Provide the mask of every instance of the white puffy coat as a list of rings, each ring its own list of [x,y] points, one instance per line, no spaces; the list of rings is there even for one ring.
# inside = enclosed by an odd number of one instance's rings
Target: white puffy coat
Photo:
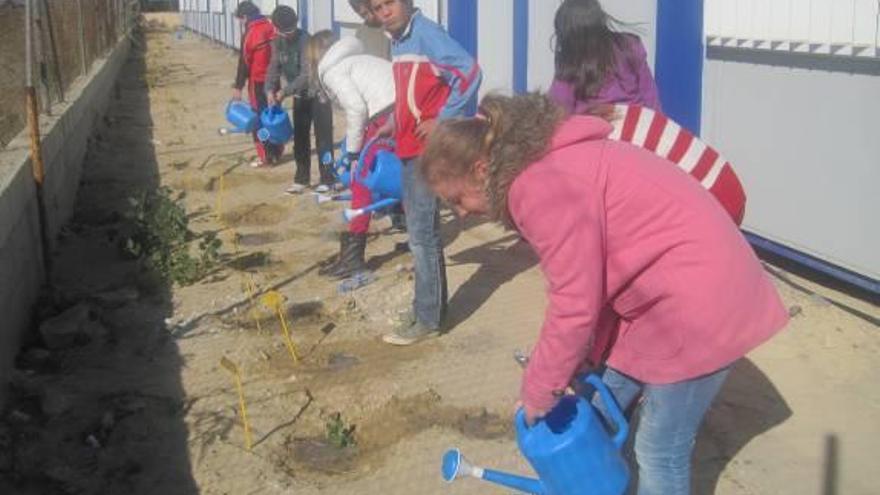
[[[346,37],[333,44],[321,59],[318,65],[319,80],[326,91],[342,108],[346,114],[347,122],[347,136],[346,144],[348,152],[359,152],[362,145],[364,128],[369,120],[393,105],[395,100],[395,89],[392,69],[392,65],[389,61],[370,55],[365,54],[363,44],[354,37]]]

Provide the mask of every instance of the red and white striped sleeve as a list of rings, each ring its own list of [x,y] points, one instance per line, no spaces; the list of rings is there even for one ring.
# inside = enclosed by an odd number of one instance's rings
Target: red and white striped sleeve
[[[662,113],[639,105],[617,105],[614,119],[612,121],[613,129],[608,139],[623,141],[645,149],[658,155],[673,163],[697,180],[718,199],[737,224],[741,224],[744,215],[746,198],[744,190],[730,163],[721,156],[719,152]]]

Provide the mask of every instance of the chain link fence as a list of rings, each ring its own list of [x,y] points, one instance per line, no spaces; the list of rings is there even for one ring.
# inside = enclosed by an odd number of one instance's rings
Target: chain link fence
[[[0,0],[0,94],[0,146],[4,147],[25,127],[25,1],[30,1],[33,15],[32,27],[33,45],[33,76],[42,112],[51,114],[54,106],[66,100],[68,91],[76,80],[87,75],[95,62],[109,52],[123,37],[128,36],[140,11],[140,0]]]

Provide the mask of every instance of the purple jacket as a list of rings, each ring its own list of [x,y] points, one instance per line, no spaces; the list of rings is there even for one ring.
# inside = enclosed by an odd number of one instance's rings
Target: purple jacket
[[[557,103],[563,106],[570,114],[583,114],[596,105],[605,104],[635,104],[650,108],[657,111],[661,110],[656,85],[647,62],[647,53],[639,38],[633,35],[624,34],[625,40],[622,47],[617,51],[617,63],[602,87],[592,99],[585,101],[576,100],[573,85],[555,78],[547,95]]]

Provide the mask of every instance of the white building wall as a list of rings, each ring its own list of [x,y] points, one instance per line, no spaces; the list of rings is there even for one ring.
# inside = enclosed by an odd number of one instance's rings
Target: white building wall
[[[748,197],[745,229],[778,243],[870,277],[880,280],[880,228],[876,218],[880,208],[880,196],[875,192],[880,181],[880,143],[876,123],[880,108],[880,56],[878,31],[880,4],[873,0],[817,0],[812,2],[724,0],[706,0],[705,26],[709,56],[704,67],[703,136],[730,159],[744,183]]]
[[[553,34],[553,22],[555,13],[562,0],[529,0],[529,9],[528,76],[528,88],[533,91],[548,89],[552,81],[554,71]]]
[[[705,66],[703,136],[729,158],[743,181],[748,197],[745,228],[773,241],[880,280],[880,226],[876,217],[880,209],[880,195],[876,193],[880,178],[880,144],[877,121],[880,110],[880,76],[784,66],[784,58],[782,54],[779,66],[709,59]]]
[[[308,0],[309,16],[309,31],[313,33],[325,29],[332,29],[333,23],[333,4],[332,0]]]
[[[477,59],[483,72],[483,78],[480,90],[481,97],[491,92],[495,93],[510,94],[513,80],[513,37],[514,31],[513,0],[481,0],[478,4],[478,24]]]

